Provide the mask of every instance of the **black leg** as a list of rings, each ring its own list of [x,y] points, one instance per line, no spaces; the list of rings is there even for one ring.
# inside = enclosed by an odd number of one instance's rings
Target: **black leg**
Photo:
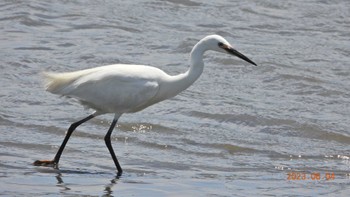
[[[94,115],[91,115],[83,119],[72,124],[71,125],[68,130],[66,135],[54,159],[55,160],[49,161],[51,160],[38,160],[34,162],[34,165],[39,166],[53,166],[57,168],[62,153],[71,135],[76,128],[83,123],[95,117]]]
[[[118,171],[118,176],[121,176],[122,172],[122,169],[118,161],[111,144],[111,138],[110,140],[111,134],[112,132],[118,120],[119,119],[114,119],[104,139],[107,147],[110,153],[115,164]]]
[[[58,151],[55,156],[54,161],[56,165],[59,163],[59,160],[64,149],[71,135],[76,128],[83,123],[95,117],[93,116],[95,115],[91,115],[83,119],[72,124],[71,125],[68,130],[64,140]]]

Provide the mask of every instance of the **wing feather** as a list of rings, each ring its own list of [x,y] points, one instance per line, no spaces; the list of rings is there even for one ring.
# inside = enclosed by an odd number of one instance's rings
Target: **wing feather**
[[[53,93],[70,97],[77,99],[86,106],[105,113],[121,113],[137,111],[143,109],[142,106],[148,106],[153,103],[153,99],[157,95],[159,88],[158,78],[162,75],[162,71],[156,68],[145,66],[128,67],[120,66],[107,66],[105,67],[97,67],[100,69],[90,69],[69,73],[46,74],[48,80],[46,88],[49,91]]]

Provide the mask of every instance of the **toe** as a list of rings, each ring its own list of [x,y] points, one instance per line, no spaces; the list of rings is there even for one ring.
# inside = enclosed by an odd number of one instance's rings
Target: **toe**
[[[50,160],[36,160],[33,164],[33,165],[38,166],[54,166],[54,161]]]

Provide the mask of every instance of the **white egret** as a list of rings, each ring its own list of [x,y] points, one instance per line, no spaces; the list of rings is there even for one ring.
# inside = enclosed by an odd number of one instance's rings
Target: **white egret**
[[[119,64],[103,66],[79,71],[63,73],[44,73],[46,80],[46,90],[52,93],[77,99],[82,104],[95,110],[95,112],[83,119],[74,123],[70,126],[64,139],[56,155],[53,160],[36,160],[33,165],[42,166],[53,166],[57,168],[62,153],[69,138],[74,130],[81,124],[99,115],[109,113],[114,113],[114,118],[104,140],[118,171],[118,175],[122,175],[122,169],[112,148],[110,137],[113,130],[120,116],[124,113],[133,113],[144,109],[156,103],[173,97],[186,89],[198,79],[202,72],[204,67],[203,58],[204,51],[211,50],[231,54],[240,58],[254,65],[257,65],[248,58],[236,50],[222,37],[218,35],[210,35],[200,40],[193,48],[190,54],[190,67],[188,71],[179,75],[171,76],[159,69],[152,66]]]

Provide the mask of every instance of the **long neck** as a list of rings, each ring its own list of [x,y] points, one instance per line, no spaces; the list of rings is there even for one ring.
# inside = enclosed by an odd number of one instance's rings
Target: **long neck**
[[[202,73],[204,68],[203,57],[205,50],[201,42],[198,42],[194,47],[191,52],[190,57],[190,62],[191,64],[189,69],[185,73],[170,77],[172,78],[171,82],[173,90],[174,95],[170,95],[173,96],[186,89],[196,81]],[[176,90],[173,89],[175,88]]]
[[[199,77],[202,74],[204,66],[203,59],[203,55],[205,51],[202,46],[201,43],[202,42],[200,42],[195,45],[190,54],[190,62],[191,64],[189,70],[185,73],[189,74],[187,76],[188,83],[189,82],[191,83],[189,85],[193,84]]]

